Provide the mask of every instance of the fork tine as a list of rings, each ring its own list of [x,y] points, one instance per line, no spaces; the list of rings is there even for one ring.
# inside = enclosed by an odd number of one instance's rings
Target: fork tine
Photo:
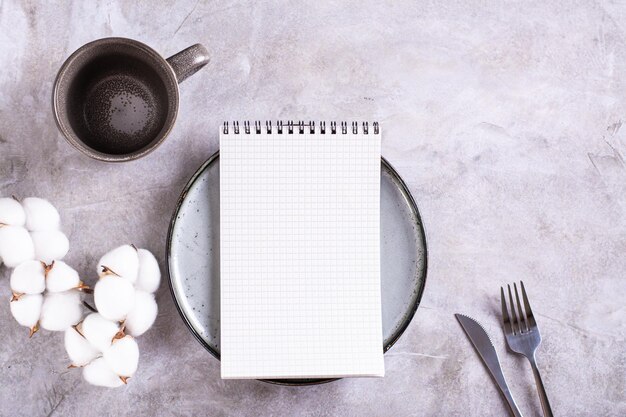
[[[526,331],[528,331],[528,326],[524,312],[522,308],[516,283],[514,283],[515,298],[516,298],[517,305],[517,309],[519,316],[519,322],[520,332],[522,333]]]
[[[507,334],[511,334],[513,333],[506,303],[506,299],[504,291],[502,287],[501,288],[501,300],[502,314],[503,324],[505,329],[505,333]]]
[[[518,321],[514,303],[510,286],[507,283],[510,306],[511,310],[512,324],[514,334],[518,334],[520,333],[520,329],[518,325],[519,323]]]
[[[520,283],[524,305],[528,322],[529,329],[529,331],[531,327],[536,327],[536,322],[530,306],[523,282],[524,281],[520,281]]]

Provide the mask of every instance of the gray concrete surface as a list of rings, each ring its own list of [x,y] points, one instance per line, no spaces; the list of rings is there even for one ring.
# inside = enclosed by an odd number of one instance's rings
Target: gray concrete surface
[[[428,235],[430,266],[424,300],[407,332],[385,358],[385,379],[349,379],[321,386],[298,388],[274,386],[254,381],[221,381],[218,362],[199,346],[178,316],[166,284],[157,292],[160,311],[155,327],[140,339],[140,369],[127,387],[111,391],[86,385],[77,370],[67,370],[61,334],[41,332],[32,339],[9,316],[8,270],[0,268],[0,349],[0,416],[204,415],[228,416],[503,416],[505,406],[452,314],[460,311],[480,319],[490,331],[514,393],[525,416],[541,416],[529,366],[524,359],[506,353],[498,321],[499,285],[521,279],[526,282],[545,339],[538,356],[556,416],[625,416],[626,260],[626,126],[626,4],[612,1],[455,1],[183,2],[20,2],[4,0],[0,4],[0,195],[47,197],[58,206],[72,245],[67,260],[93,283],[95,261],[107,249],[129,241],[155,252],[164,267],[166,229],[180,191],[191,174],[218,146],[218,127],[224,119],[378,119],[383,125],[383,153],[407,182],[421,210]],[[142,40],[167,56],[195,42],[205,43],[213,57],[211,65],[182,84],[179,120],[169,139],[156,152],[136,162],[113,165],[90,160],[72,149],[57,132],[50,107],[53,78],[64,59],[83,43],[105,36],[125,36]]]

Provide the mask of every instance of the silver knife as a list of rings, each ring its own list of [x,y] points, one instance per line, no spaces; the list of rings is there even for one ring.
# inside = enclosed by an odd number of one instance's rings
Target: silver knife
[[[478,322],[471,318],[461,314],[454,314],[457,319],[486,366],[507,403],[509,407],[509,410],[514,417],[523,417],[514,400],[508,387],[501,368],[496,351],[488,335],[482,326]]]

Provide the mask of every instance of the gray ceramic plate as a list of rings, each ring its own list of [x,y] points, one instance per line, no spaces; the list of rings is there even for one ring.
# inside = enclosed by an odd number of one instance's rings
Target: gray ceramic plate
[[[180,313],[190,330],[202,345],[218,359],[220,355],[219,218],[219,156],[217,152],[200,167],[190,180],[183,191],[172,219],[169,232],[167,253],[171,292]],[[427,253],[424,231],[417,207],[403,181],[389,164],[382,158],[381,185],[381,264],[384,353],[392,346],[409,324],[418,306],[424,289],[427,265]],[[267,382],[301,385],[327,382],[333,379],[273,380]]]

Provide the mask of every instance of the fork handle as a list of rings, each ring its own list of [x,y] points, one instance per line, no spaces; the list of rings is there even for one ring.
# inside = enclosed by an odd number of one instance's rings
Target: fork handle
[[[544,417],[553,417],[553,413],[541,378],[539,370],[536,363],[536,359],[534,357],[530,358],[529,357],[531,365],[537,388]]]

